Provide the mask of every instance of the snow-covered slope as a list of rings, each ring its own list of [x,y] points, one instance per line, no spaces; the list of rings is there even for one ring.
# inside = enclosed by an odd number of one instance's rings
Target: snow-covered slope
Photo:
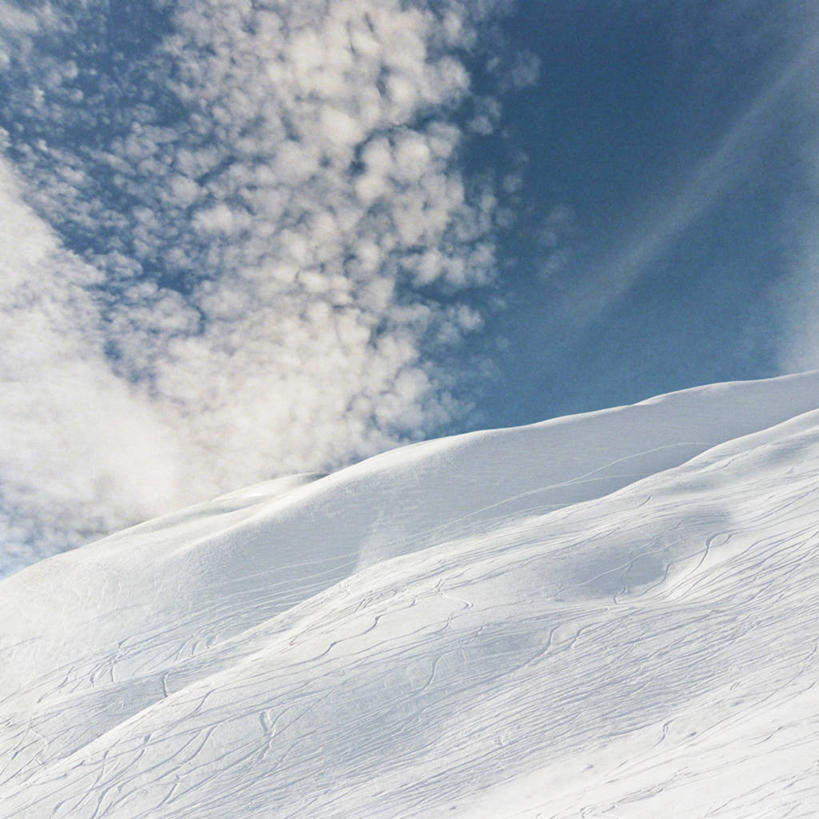
[[[405,447],[326,477],[306,475],[260,485],[134,528],[39,564],[0,582],[0,816],[404,816],[469,815],[616,816],[813,816],[819,814],[819,626],[819,372],[773,380],[717,385],[664,396],[640,404],[513,429],[471,434]]]

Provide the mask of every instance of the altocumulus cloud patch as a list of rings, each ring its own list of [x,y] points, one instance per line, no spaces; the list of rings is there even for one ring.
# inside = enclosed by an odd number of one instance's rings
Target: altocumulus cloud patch
[[[5,570],[73,545],[99,533],[273,473],[327,468],[439,429],[462,411],[435,356],[481,326],[482,314],[458,295],[493,282],[497,201],[490,186],[469,183],[459,166],[459,153],[466,130],[461,113],[471,94],[467,58],[481,22],[502,4],[376,0],[263,3],[214,0],[174,3],[0,3],[6,100],[2,107],[5,155],[0,171],[2,221],[0,309],[5,327],[0,462]],[[510,82],[532,82],[537,66],[521,64]]]

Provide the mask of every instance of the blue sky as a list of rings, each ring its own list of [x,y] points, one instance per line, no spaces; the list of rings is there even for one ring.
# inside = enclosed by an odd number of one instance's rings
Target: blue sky
[[[787,296],[783,289],[792,272],[794,247],[805,240],[804,212],[815,207],[815,191],[807,180],[817,122],[810,93],[817,66],[816,32],[805,23],[817,15],[817,4],[731,3],[526,3],[504,22],[508,38],[540,57],[540,83],[510,99],[503,114],[510,144],[527,155],[522,202],[525,215],[506,255],[518,257],[504,278],[512,307],[498,319],[499,333],[510,339],[506,354],[498,357],[503,384],[502,396],[488,397],[490,413],[503,423],[518,423],[549,414],[588,409],[704,382],[775,375],[782,370]],[[565,231],[566,264],[543,277],[544,249],[529,239],[557,202],[573,212],[572,228]]]
[[[0,573],[131,523],[275,474],[332,469],[406,441],[482,427],[525,423],[713,381],[761,377],[819,366],[817,258],[819,4],[737,0],[676,3],[399,0],[156,0],[136,3],[125,0],[0,0],[0,311],[5,328],[0,403]]]

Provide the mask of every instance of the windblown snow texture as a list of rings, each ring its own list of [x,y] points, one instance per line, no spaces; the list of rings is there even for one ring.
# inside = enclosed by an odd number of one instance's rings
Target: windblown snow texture
[[[517,428],[464,435],[394,450],[330,476],[304,475],[251,487],[47,560],[0,582],[0,817],[446,816],[809,817],[819,813],[819,372],[773,380],[715,385],[654,398],[640,404]]]

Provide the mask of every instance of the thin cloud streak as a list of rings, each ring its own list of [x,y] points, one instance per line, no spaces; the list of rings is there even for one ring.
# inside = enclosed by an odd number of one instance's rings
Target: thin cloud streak
[[[628,292],[642,277],[649,274],[651,267],[685,231],[701,218],[737,185],[748,171],[755,157],[755,149],[765,134],[775,127],[776,119],[770,115],[786,96],[815,71],[819,62],[819,36],[812,36],[802,47],[786,67],[734,122],[713,151],[698,164],[677,195],[652,209],[662,214],[638,232],[623,250],[610,261],[601,263],[597,272],[571,294],[573,328],[577,333],[597,319]]]
[[[795,234],[791,250],[791,274],[776,291],[781,313],[780,352],[779,361],[782,373],[791,373],[819,368],[819,90],[814,82],[808,86],[803,97],[804,108],[814,128],[812,138],[804,150],[804,175],[806,194],[801,197],[789,213]],[[812,22],[814,28],[819,28],[819,11],[815,11]]]
[[[819,133],[806,160],[809,200],[799,202],[798,212],[793,213],[796,234],[791,251],[791,274],[776,290],[782,320],[779,362],[782,373],[800,372],[819,368],[819,204]],[[815,112],[819,116],[819,105]]]

